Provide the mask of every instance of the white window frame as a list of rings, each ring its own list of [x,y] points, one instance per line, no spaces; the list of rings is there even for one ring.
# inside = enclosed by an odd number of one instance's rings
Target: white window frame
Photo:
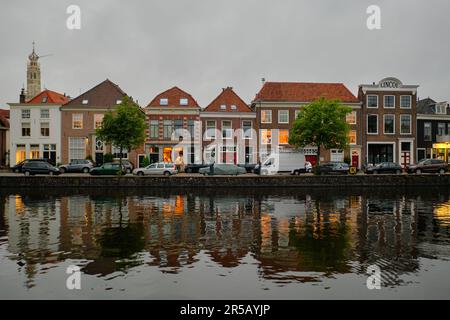
[[[21,112],[21,119],[30,119],[31,117],[31,110],[29,109],[22,109]]]
[[[168,105],[168,98],[160,98],[160,103],[158,103],[162,106],[164,106]]]
[[[409,114],[401,114],[400,117],[400,134],[403,135],[411,135],[412,133],[412,116]],[[402,130],[402,117],[409,117],[409,122],[410,124],[409,129],[410,129],[408,133],[403,133]]]
[[[253,122],[250,120],[242,120],[241,124],[242,132],[242,138],[246,140],[248,140],[252,139],[253,135]],[[250,135],[247,137],[245,133],[244,126],[244,122],[249,122],[250,124]]]
[[[97,125],[97,121],[98,119],[96,118],[101,117],[101,122],[103,122],[104,114],[94,114],[94,129],[102,128],[98,126]]]
[[[188,104],[188,99],[186,98],[180,98],[179,102],[180,106],[187,106]]]
[[[40,136],[46,138],[50,137],[50,123],[48,122],[40,122]],[[47,128],[48,130],[48,135],[42,135],[42,130],[43,128]],[[41,125],[46,124],[47,124],[47,127],[44,127]]]
[[[261,144],[264,145],[270,145],[272,144],[273,134],[272,129],[261,129]],[[269,132],[269,130],[271,134],[270,137],[270,141],[266,143],[264,142],[263,137],[263,132]],[[266,135],[267,137],[267,134]]]
[[[22,122],[21,125],[21,137],[27,138],[31,137],[31,122]],[[30,129],[29,130],[29,135],[23,135],[23,129],[26,128]],[[25,128],[24,125],[24,124],[28,124],[27,125]]]
[[[81,137],[69,137],[68,140],[69,158],[69,162],[73,160],[81,160],[86,158],[86,142],[85,138]],[[75,140],[82,141],[82,143],[83,147],[79,146],[76,147],[78,148],[72,148],[72,140],[75,141]],[[72,157],[71,151],[72,149],[75,150],[82,151],[79,153],[83,155],[79,157]]]
[[[302,109],[296,109],[294,112],[294,116],[295,120],[294,118],[295,121],[297,119],[299,114],[301,110]]]
[[[368,94],[366,98],[366,102],[367,108],[374,109],[378,109],[379,105],[379,96],[374,94]],[[377,103],[376,107],[373,107],[369,105],[369,97],[376,97]]]
[[[84,126],[83,121],[83,114],[81,113],[73,113],[72,116],[72,129],[77,130],[82,130]],[[79,120],[75,119],[76,116],[80,116],[81,126],[80,128],[76,128],[74,125],[76,120],[77,121]]]
[[[424,122],[424,127],[423,125],[424,129],[423,132],[424,136],[423,137],[424,141],[428,141],[426,142],[432,141],[433,134],[432,131],[432,122]],[[430,133],[430,140],[426,139],[426,129],[427,125],[429,125]]]
[[[396,96],[394,95],[384,95],[383,98],[383,108],[386,109],[395,109],[396,103]],[[389,97],[393,97],[393,106],[391,107],[387,107],[386,104],[386,98],[388,98]]]
[[[49,119],[50,117],[50,110],[48,109],[41,109],[40,112],[40,118],[43,119]],[[44,112],[46,112],[46,116],[42,116],[44,115]]]
[[[366,133],[369,135],[378,135],[379,127],[379,115],[377,114],[367,114],[366,121]],[[376,116],[377,118],[377,126],[376,124],[377,131],[375,133],[371,133],[367,130],[369,129],[368,122],[369,116]]]
[[[386,135],[395,135],[396,130],[395,121],[395,114],[384,114],[383,117],[383,134]],[[391,133],[387,133],[386,130],[386,125],[385,127],[386,121],[385,123],[386,116],[392,116],[393,118],[393,132]]]
[[[222,139],[227,140],[233,139],[233,125],[232,120],[222,120],[221,125],[221,131]],[[224,122],[228,122],[230,123],[230,127],[225,129],[225,130],[230,131],[230,134],[226,134],[226,136],[224,136]]]
[[[400,108],[403,109],[411,109],[412,107],[412,96],[410,95],[401,95],[400,98]],[[403,97],[408,97],[409,99],[409,107],[406,107],[402,106],[402,98],[405,98]]]
[[[206,120],[206,124],[205,125],[206,129],[205,134],[206,139],[210,140],[212,139],[216,139],[216,136],[217,124],[216,120]],[[208,122],[214,123],[213,135],[210,135],[210,130],[212,130],[212,129],[208,127]]]
[[[278,110],[278,123],[281,124],[288,124],[289,122],[289,110]],[[287,115],[287,121],[283,121],[282,123],[281,119],[281,115],[282,113],[286,113]]]
[[[261,110],[261,123],[265,124],[269,124],[272,123],[272,110]],[[263,121],[263,112],[269,114],[270,114],[270,121]]]
[[[354,125],[358,124],[357,123],[357,113],[356,111],[352,111],[346,115],[346,120],[347,124]],[[351,115],[353,116],[354,114],[354,122],[349,122],[348,120],[348,116]]]

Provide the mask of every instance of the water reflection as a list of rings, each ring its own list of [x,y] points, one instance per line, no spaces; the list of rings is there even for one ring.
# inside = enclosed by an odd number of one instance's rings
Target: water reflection
[[[205,252],[209,260],[222,268],[235,268],[244,263],[245,257],[250,256],[257,261],[257,272],[261,278],[277,284],[297,282],[314,282],[341,274],[364,273],[368,265],[376,264],[383,268],[383,285],[394,286],[401,285],[400,275],[417,272],[420,268],[418,257],[429,257],[448,260],[450,253],[449,249],[450,203],[447,191],[437,190],[428,192],[409,190],[396,195],[387,192],[368,190],[334,192],[330,190],[316,191],[294,189],[286,191],[236,191],[228,193],[208,191],[169,191],[152,192],[139,190],[95,191],[68,190],[51,192],[44,195],[33,191],[0,195],[0,245],[6,245],[9,259],[16,261],[19,273],[26,274],[25,287],[32,288],[40,273],[49,271],[50,267],[68,259],[78,260],[84,273],[103,277],[118,272],[126,273],[137,266],[156,268],[163,274],[178,274],[193,266]],[[152,259],[143,259],[147,253]]]

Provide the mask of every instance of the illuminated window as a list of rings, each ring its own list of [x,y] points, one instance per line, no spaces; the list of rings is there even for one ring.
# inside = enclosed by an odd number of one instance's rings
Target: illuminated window
[[[349,133],[348,137],[349,139],[349,144],[354,145],[356,145],[356,130],[350,130]]]
[[[72,114],[72,128],[75,129],[83,129],[83,114]]]
[[[261,132],[261,143],[265,145],[271,144],[272,140],[272,134],[270,129],[262,129]]]
[[[353,111],[349,113],[346,116],[346,122],[349,124],[356,124],[356,111]]]
[[[287,130],[279,130],[279,144],[288,144],[289,136],[289,131]]]
[[[104,114],[94,114],[94,129],[97,129],[102,127],[103,117],[104,119]]]
[[[40,158],[40,156],[39,145],[33,144],[31,145],[30,146],[30,159],[36,159]]]
[[[16,164],[21,162],[25,160],[26,158],[26,146],[22,144],[18,144],[16,147]]]
[[[272,111],[270,110],[261,110],[261,123],[271,123],[272,121]]]

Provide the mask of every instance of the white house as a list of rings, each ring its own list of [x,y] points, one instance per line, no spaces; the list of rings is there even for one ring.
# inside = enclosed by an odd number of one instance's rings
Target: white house
[[[45,158],[50,160],[55,164],[61,162],[61,114],[60,107],[70,100],[66,96],[50,90],[44,90],[29,101],[25,102],[25,95],[23,91],[20,96],[20,103],[9,103],[10,109],[10,167],[26,159]]]

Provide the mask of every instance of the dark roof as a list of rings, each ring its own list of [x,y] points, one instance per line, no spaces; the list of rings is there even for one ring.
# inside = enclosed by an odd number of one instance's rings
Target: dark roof
[[[27,100],[27,104],[39,104],[43,103],[56,104],[64,104],[68,102],[69,102],[69,98],[66,96],[57,92],[49,90],[46,89],[28,101]]]
[[[358,103],[358,100],[344,84],[340,83],[317,83],[295,82],[265,82],[263,86],[253,101],[291,102],[311,102],[323,97],[327,99],[337,99],[342,102],[353,103]]]
[[[87,107],[85,108],[94,107],[112,107],[117,105],[117,101],[122,99],[127,95],[119,86],[107,79],[106,80],[85,92],[64,105],[63,107]],[[82,104],[83,100],[88,100],[87,104]]]
[[[0,109],[0,116],[2,116],[8,119],[10,118],[10,110],[4,109]]]
[[[147,106],[147,108],[151,108],[177,107],[183,108],[190,107],[200,108],[198,104],[194,98],[188,93],[175,86],[157,95]],[[160,105],[160,99],[168,99],[168,105]],[[180,99],[187,99],[187,105],[181,105],[180,103]]]
[[[426,99],[419,100],[417,104],[417,113],[420,114],[436,114],[436,111],[435,106],[437,102],[430,98],[426,98]],[[447,107],[447,115],[450,115],[450,108]]]
[[[251,108],[235,93],[231,87],[226,87],[228,88],[223,88],[221,93],[202,111],[211,112],[252,112]],[[226,110],[221,109],[221,105],[226,105]],[[230,109],[232,105],[236,106],[235,110]]]

